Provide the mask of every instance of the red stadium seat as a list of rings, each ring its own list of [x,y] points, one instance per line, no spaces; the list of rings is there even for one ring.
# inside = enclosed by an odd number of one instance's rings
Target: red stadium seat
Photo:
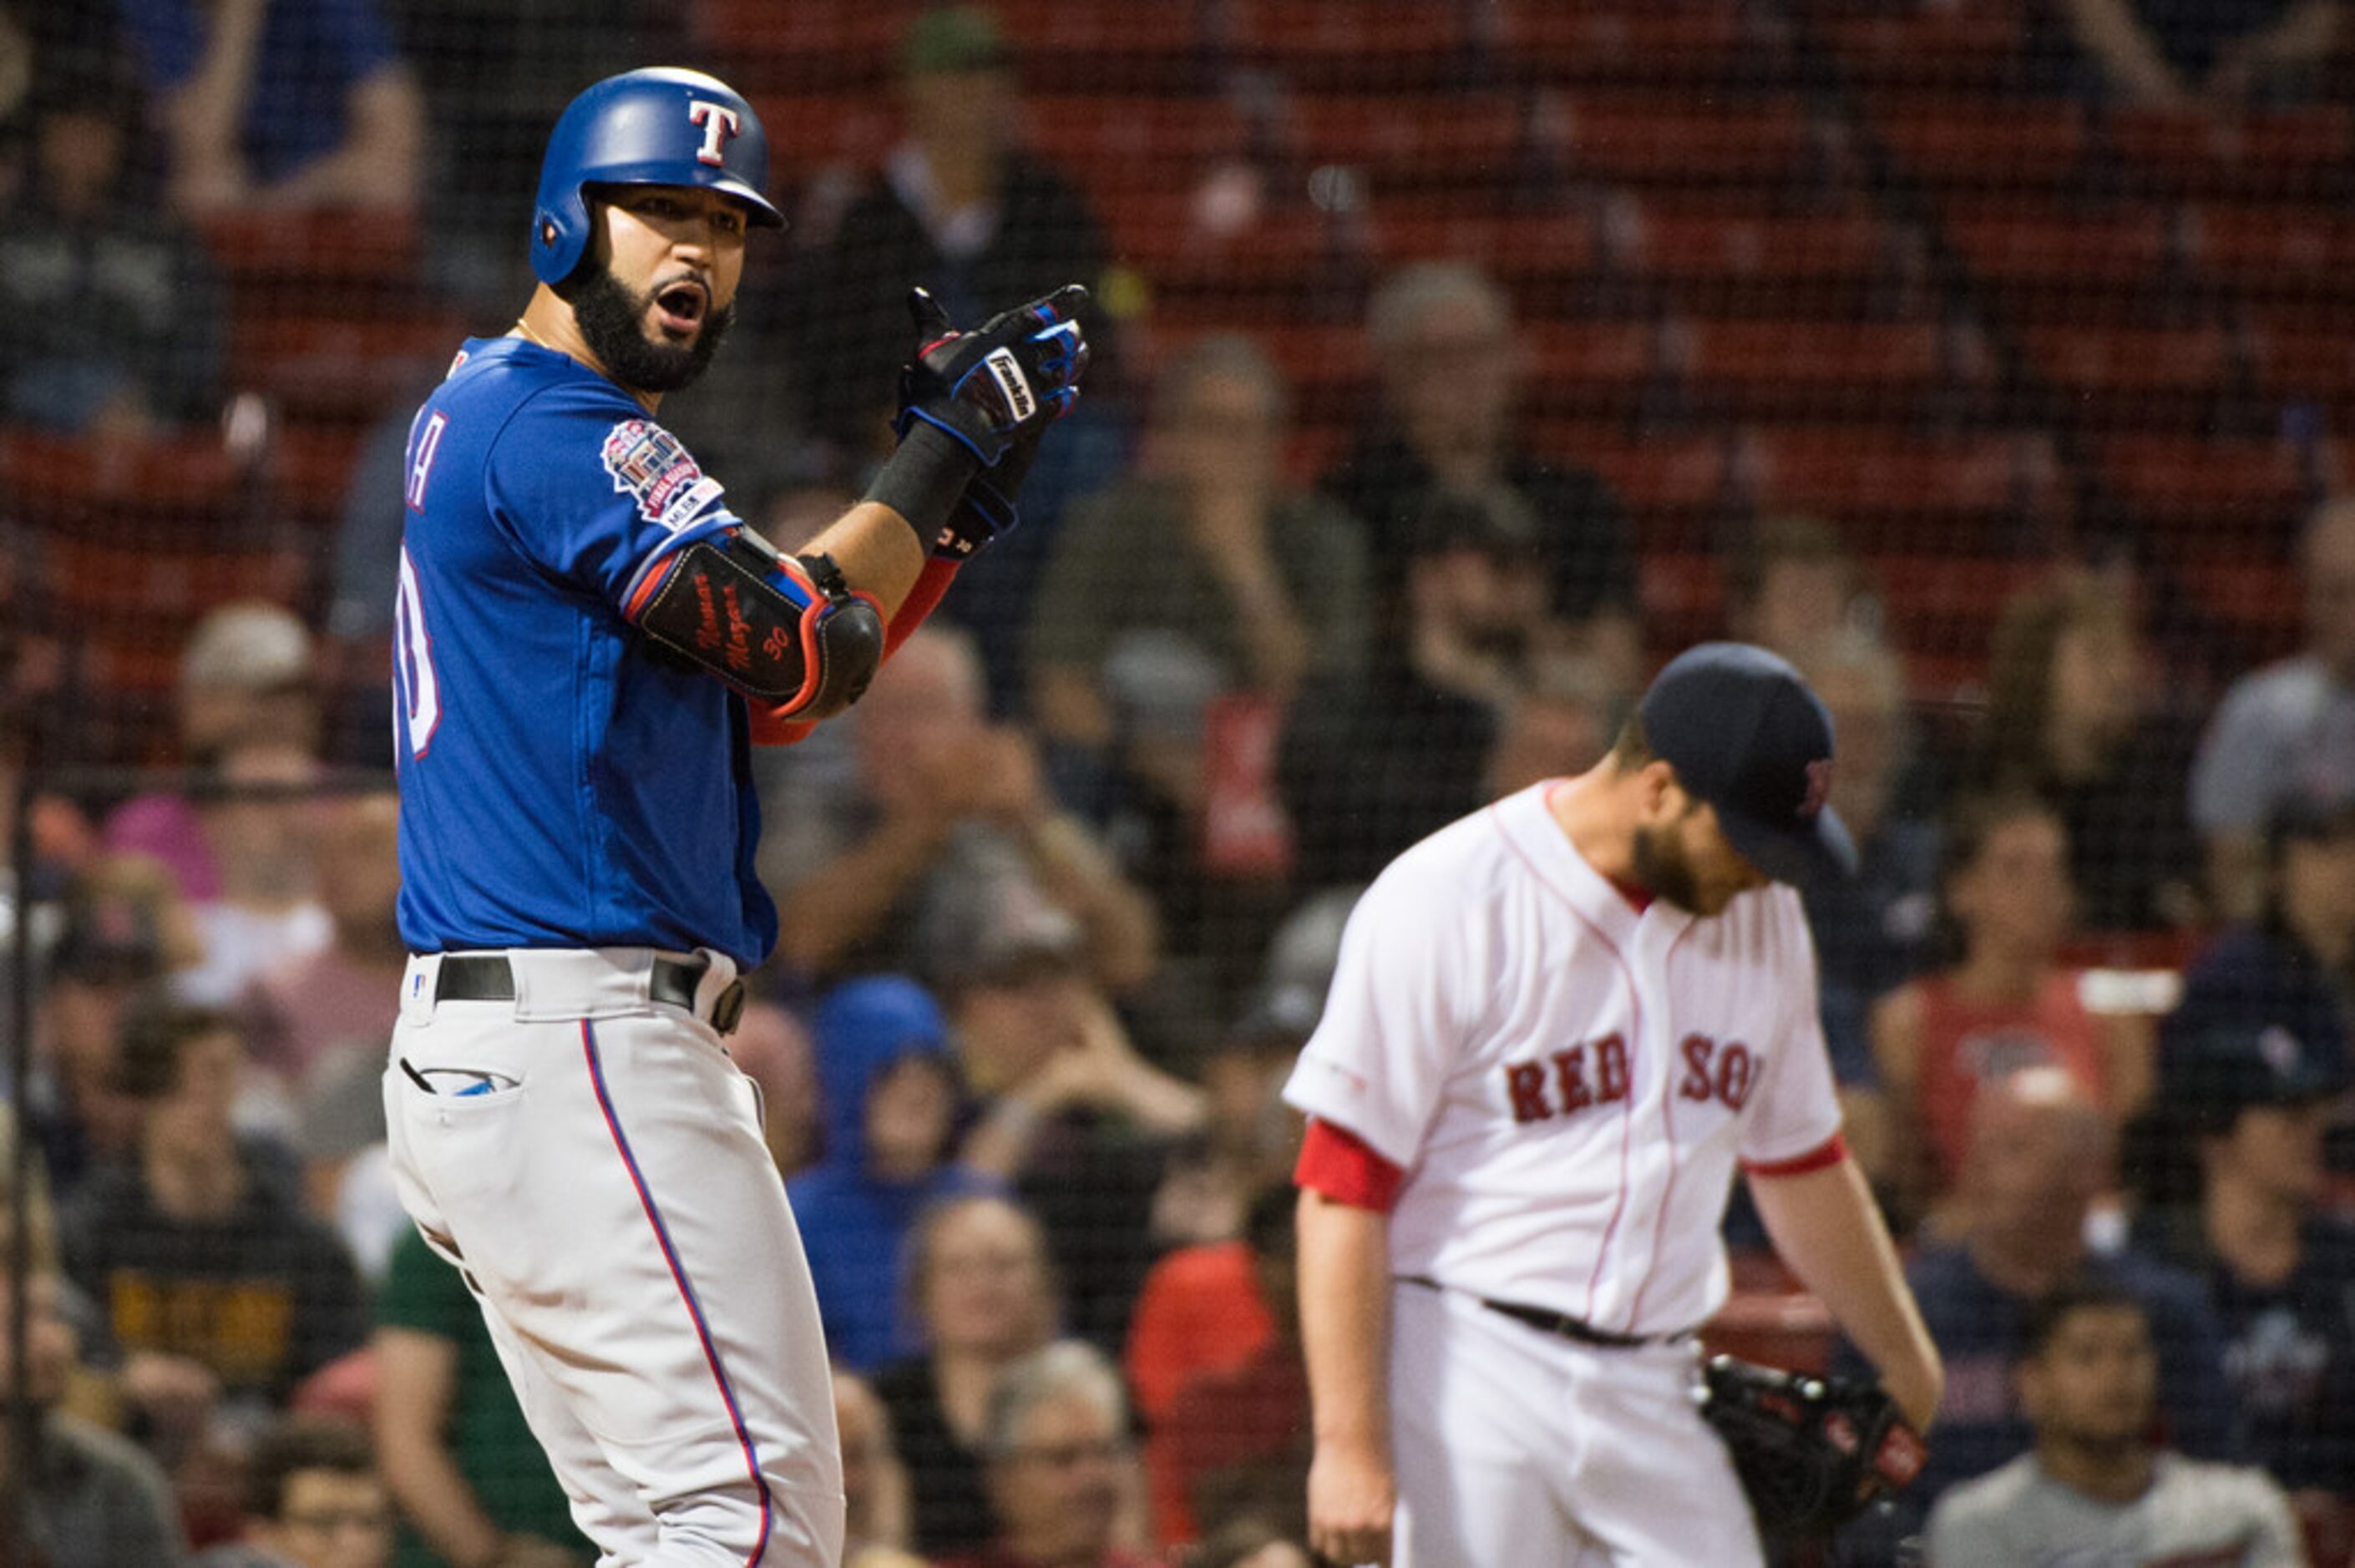
[[[1472,39],[1465,19],[1471,8],[1442,0],[1227,0],[1211,10],[1211,43],[1230,61],[1271,68],[1305,85],[1437,83],[1461,79],[1462,62]]]
[[[1720,635],[1723,629],[1726,590],[1721,564],[1717,554],[1701,551],[1670,552],[1646,552],[1639,561],[1638,589],[1643,620],[1648,640],[1662,648],[1678,648]]]
[[[412,315],[323,314],[285,315],[264,313],[244,316],[233,324],[230,373],[239,386],[269,394],[292,416],[357,422],[375,418],[405,396],[437,378],[465,337],[464,323],[441,312]]]
[[[2102,477],[2146,522],[2180,549],[2211,552],[2228,543],[2262,555],[2277,551],[2286,540],[2318,477],[2308,471],[2308,456],[2292,442],[2261,439],[2189,440],[2179,436],[2118,435],[2101,439],[2094,450]]]
[[[1600,472],[1633,508],[1666,517],[1706,513],[1723,504],[1729,495],[1731,443],[1723,433],[1714,431],[1631,434],[1623,422],[1539,418],[1530,423],[1530,438],[1534,450],[1545,457]]]
[[[770,141],[774,185],[782,189],[785,183],[833,166],[866,168],[878,164],[900,135],[900,112],[890,96],[870,90],[828,91],[791,89],[778,93],[748,92]]]
[[[1293,148],[1306,163],[1362,166],[1378,191],[1391,185],[1475,185],[1508,171],[1524,140],[1526,110],[1520,100],[1509,94],[1455,91],[1403,98],[1396,94],[1327,94],[1294,99],[1284,120]]]
[[[1710,412],[1744,416],[1826,414],[1850,411],[1866,418],[1899,417],[1942,380],[1941,330],[1933,323],[1696,319],[1678,322],[1667,338],[1690,398]]]
[[[1942,217],[1942,231],[1977,277],[2009,291],[2051,291],[2067,294],[2066,310],[2073,315],[2089,296],[2123,294],[2137,297],[2158,283],[2169,268],[2175,244],[2169,214],[2153,207],[2082,214],[2039,207],[2024,211],[2017,200],[1956,203]]]
[[[12,515],[57,532],[78,534],[114,527],[133,529],[133,543],[144,543],[150,523],[166,536],[184,524],[229,520],[249,503],[250,493],[244,471],[211,429],[198,429],[138,445],[15,431],[0,432],[0,477]]]
[[[1813,171],[1815,145],[1807,111],[1795,96],[1696,98],[1654,92],[1582,91],[1567,96],[1561,110],[1569,172],[1576,177],[1667,189],[1730,187],[1753,197],[1779,186],[1800,186]]]
[[[419,237],[413,218],[403,213],[309,209],[248,209],[207,218],[200,228],[207,249],[236,286],[282,289],[293,283],[314,284],[349,292],[368,290],[397,291],[415,285],[421,279]]]
[[[1655,5],[1607,0],[1601,4],[1563,5],[1557,0],[1505,0],[1492,7],[1487,37],[1509,58],[1550,79],[1684,84],[1736,81],[1754,73],[1761,60],[1761,39],[1746,23],[1744,7],[1718,0],[1675,0]]]
[[[1030,146],[1092,190],[1106,191],[1123,184],[1165,190],[1190,190],[1211,165],[1222,159],[1241,157],[1250,147],[1250,126],[1231,102],[1217,97],[1126,95],[1038,95],[1026,99],[1022,113]]]
[[[1657,282],[1689,309],[1707,313],[1819,314],[1849,318],[1861,313],[1868,292],[1887,271],[1891,255],[1888,234],[1871,214],[1863,211],[1781,216],[1731,215],[1706,204],[1654,202],[1619,208],[1606,227],[1607,255],[1628,276]]]
[[[1964,97],[1881,94],[1873,101],[1872,124],[1904,165],[1933,187],[2013,192],[2053,189],[2070,185],[2082,175],[2089,143],[2083,111],[2076,104],[2009,101],[1990,101]]]
[[[2152,189],[2176,197],[2296,202],[2327,198],[2346,193],[2348,159],[2355,150],[2355,117],[2345,106],[2328,106],[2221,116],[2203,111],[2115,111],[2106,119],[2105,135],[2129,177]]]
[[[2355,401],[2355,303],[2325,302],[2312,305],[2256,305],[2246,337],[2257,384],[2265,394],[2281,400],[2306,400],[2338,406]]]
[[[1517,330],[1530,356],[1526,381],[1528,404],[1546,415],[1634,413],[1658,374],[1658,329],[1647,323],[1625,321],[1526,322]]]
[[[1870,549],[1875,535],[1917,546],[1934,541],[1954,553],[1971,553],[2010,546],[2049,529],[2064,510],[2060,475],[2049,439],[2031,431],[1999,431],[1932,439],[1889,433],[1861,425],[1815,424],[1747,427],[1741,465],[1747,491],[1759,507],[1808,512],[1861,525],[1849,535]]]
[[[2084,325],[2048,325],[2027,328],[2022,334],[2030,359],[2045,377],[2073,399],[2073,413],[2081,420],[2125,425],[2158,421],[2210,409],[2233,376],[2232,347],[2226,334],[2216,326],[2158,327]]]
[[[2003,0],[1968,5],[1873,8],[1873,14],[1835,19],[1825,30],[1845,69],[1854,80],[1871,88],[1990,89],[2006,81],[2018,67],[2023,24],[2018,6]]]
[[[174,546],[157,540],[129,551],[115,538],[52,537],[45,549],[47,588],[56,602],[93,626],[112,624],[126,635],[177,642],[177,632],[209,609],[238,599],[259,598],[283,603],[300,602],[310,579],[311,554],[298,547],[232,547],[211,536],[183,539]]]
[[[2195,265],[2208,277],[2237,286],[2254,296],[2355,299],[2355,219],[2330,208],[2209,205],[2186,213],[2185,229]]]

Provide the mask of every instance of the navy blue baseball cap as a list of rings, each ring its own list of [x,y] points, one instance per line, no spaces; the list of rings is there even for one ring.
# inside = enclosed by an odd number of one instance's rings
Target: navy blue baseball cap
[[[1642,698],[1638,712],[1651,753],[1670,764],[1685,790],[1714,808],[1728,839],[1742,856],[1775,881],[1794,883],[1854,875],[1858,857],[1852,836],[1828,803],[1835,740],[1830,714],[1791,664],[1764,648],[1732,641],[1695,645],[1666,664]]]
[[[2246,1019],[2217,1023],[2184,1044],[2167,1065],[2171,1080],[2162,1085],[2165,1097],[2192,1115],[2193,1120],[2225,1127],[2246,1107],[2293,1106],[2336,1098],[2350,1089],[2350,1074],[2343,1041],[2333,1028],[2325,1038],[2304,1038],[2281,1022]]]

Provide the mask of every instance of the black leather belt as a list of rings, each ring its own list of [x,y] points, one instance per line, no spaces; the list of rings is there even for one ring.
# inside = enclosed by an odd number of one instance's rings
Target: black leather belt
[[[1540,1307],[1474,1297],[1483,1307],[1558,1338],[1599,1348],[1633,1349],[1660,1345],[1689,1338],[1689,1331],[1646,1335],[1629,1335],[1600,1330],[1573,1316]],[[1445,1288],[1424,1277],[1401,1277],[1401,1282],[1437,1290]]]
[[[517,993],[512,968],[503,955],[445,955],[440,963],[434,994],[436,1001],[514,1001]],[[709,966],[704,959],[681,960],[656,956],[650,967],[648,991],[649,1000],[693,1012],[698,987]],[[737,979],[714,998],[709,1022],[722,1035],[734,1032],[744,1004],[744,983]]]

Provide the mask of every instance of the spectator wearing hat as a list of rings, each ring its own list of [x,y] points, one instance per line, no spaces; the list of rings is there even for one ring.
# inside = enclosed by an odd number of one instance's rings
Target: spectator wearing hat
[[[182,757],[194,777],[186,791],[138,796],[114,810],[104,826],[105,843],[112,851],[150,853],[168,864],[195,911],[204,956],[176,984],[191,999],[211,1006],[231,1005],[263,968],[294,955],[315,951],[333,938],[330,918],[314,898],[304,800],[318,772],[318,724],[313,640],[299,617],[273,602],[245,600],[221,606],[200,620],[182,652],[176,700]]]
[[[199,1436],[218,1400],[234,1415],[258,1413],[284,1399],[303,1378],[362,1343],[368,1332],[360,1284],[349,1256],[332,1233],[304,1212],[291,1156],[263,1140],[240,1136],[229,1119],[245,1046],[228,1015],[155,999],[126,1017],[122,1035],[121,1083],[142,1105],[134,1157],[96,1173],[59,1211],[67,1274],[103,1308],[123,1357],[122,1391],[162,1452],[175,1453]]]
[[[143,111],[129,67],[112,49],[94,41],[42,59],[31,91],[28,179],[0,221],[0,413],[14,424],[120,442],[140,440],[159,425],[207,420],[218,408],[227,321],[218,278],[197,238],[154,203],[126,198]]]
[[[1509,713],[1537,684],[1549,614],[1540,518],[1524,499],[1505,486],[1474,492],[1435,491],[1401,543],[1416,564],[1397,586],[1396,632],[1376,638],[1367,667],[1335,671],[1307,687],[1287,717],[1278,766],[1279,783],[1298,838],[1297,881],[1307,889],[1368,882],[1401,849],[1479,806],[1490,794],[1489,764]]]
[[[1138,1052],[1118,1011],[1084,973],[1077,927],[1067,916],[1036,900],[1018,896],[975,903],[968,919],[944,931],[939,951],[943,999],[966,1080],[988,1107],[964,1150],[966,1164],[1012,1183],[1043,1224],[1064,1287],[1070,1328],[1110,1351],[1124,1342],[1132,1307],[1160,1244],[1153,1231],[1155,1202],[1174,1144],[1201,1129],[1207,1107],[1201,1090],[1153,1065]]]
[[[1624,504],[1604,481],[1589,470],[1541,461],[1523,443],[1517,416],[1529,355],[1516,334],[1511,302],[1496,281],[1472,263],[1452,260],[1409,264],[1380,283],[1368,307],[1367,336],[1380,385],[1381,410],[1321,481],[1321,488],[1363,524],[1373,593],[1385,627],[1397,625],[1404,595],[1423,567],[1413,544],[1437,495],[1483,495],[1500,486],[1519,499],[1537,524],[1536,560],[1545,617],[1570,649],[1596,658],[1615,691],[1631,692],[1640,677],[1635,563]]]
[[[1139,874],[1169,919],[1173,948],[1207,961],[1226,983],[1265,938],[1266,890],[1281,891],[1293,850],[1275,793],[1273,739],[1286,706],[1311,683],[1355,679],[1368,654],[1367,564],[1356,524],[1329,500],[1288,487],[1281,462],[1292,393],[1275,365],[1248,337],[1222,333],[1196,341],[1158,372],[1138,471],[1074,506],[1050,556],[1030,614],[1028,646],[1032,713],[1056,759],[1145,841]]]
[[[2187,1203],[2145,1205],[2134,1230],[2137,1245],[2202,1277],[2226,1340],[2225,1366],[2244,1428],[2249,1456],[2286,1488],[2328,1507],[2330,1499],[2355,1496],[2355,1228],[2324,1212],[2326,1129],[2352,1084],[2343,1037],[2336,1029],[2306,1039],[2288,1025],[2251,1012],[2232,1024],[2217,1020],[2180,1044],[2158,1118],[2194,1160],[2195,1192]]]
[[[907,1237],[925,1207],[944,1197],[997,1191],[998,1182],[956,1163],[954,1147],[966,1097],[945,1019],[929,992],[906,976],[868,976],[843,983],[820,1001],[813,1017],[813,1033],[823,1132],[821,1162],[788,1183],[834,1362],[858,1372],[917,1353],[922,1335],[902,1310],[898,1272]]]
[[[101,1165],[131,1158],[136,1147],[141,1107],[121,1084],[120,1029],[131,1001],[195,959],[197,940],[188,913],[164,867],[144,857],[108,855],[84,869],[65,890],[61,930],[47,954],[46,982],[37,994],[36,1079],[22,1100],[27,1123],[45,1159],[53,1189],[62,1202]]]
[[[2243,675],[2224,694],[2202,738],[2190,782],[2190,810],[2206,847],[2211,885],[2218,906],[2229,919],[2253,919],[2263,905],[2264,831],[2284,800],[2301,794],[2320,798],[2355,796],[2355,496],[2323,502],[2307,518],[2299,542],[2297,579],[2305,596],[2306,641],[2298,654]]]
[[[2355,793],[2285,796],[2274,808],[2264,835],[2254,917],[2226,931],[2188,967],[2181,1002],[2160,1024],[2158,1070],[2162,1087],[2173,1100],[2182,1099],[2180,1055],[2216,1029],[2278,1023],[2301,1042],[2350,1055],[2350,1006],[2355,1002]]]
[[[928,626],[911,637],[879,675],[849,720],[850,754],[829,749],[826,731],[772,763],[762,787],[764,821],[761,869],[781,908],[780,956],[800,973],[826,982],[864,973],[907,972],[937,988],[942,979],[916,934],[954,916],[935,912],[987,888],[1019,886],[1077,922],[1089,975],[1117,992],[1138,984],[1156,967],[1158,937],[1153,906],[1120,872],[1105,847],[1048,789],[1034,741],[1018,726],[989,722],[981,672],[971,639],[952,628]]]

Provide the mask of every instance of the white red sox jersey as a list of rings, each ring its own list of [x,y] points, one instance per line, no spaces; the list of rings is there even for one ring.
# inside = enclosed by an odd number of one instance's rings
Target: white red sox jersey
[[[1387,867],[1352,911],[1327,1008],[1284,1091],[1290,1104],[1357,1137],[1405,1172],[1389,1224],[1391,1270],[1481,1298],[1551,1308],[1607,1332],[1650,1336],[1695,1329],[1723,1303],[1729,1280],[1720,1227],[1737,1162],[1767,1172],[1803,1170],[1837,1153],[1840,1112],[1817,1017],[1814,952],[1796,893],[1779,885],[1737,896],[1721,916],[1702,919],[1657,899],[1642,909],[1582,858],[1547,808],[1552,782],[1518,792],[1423,841]]]

